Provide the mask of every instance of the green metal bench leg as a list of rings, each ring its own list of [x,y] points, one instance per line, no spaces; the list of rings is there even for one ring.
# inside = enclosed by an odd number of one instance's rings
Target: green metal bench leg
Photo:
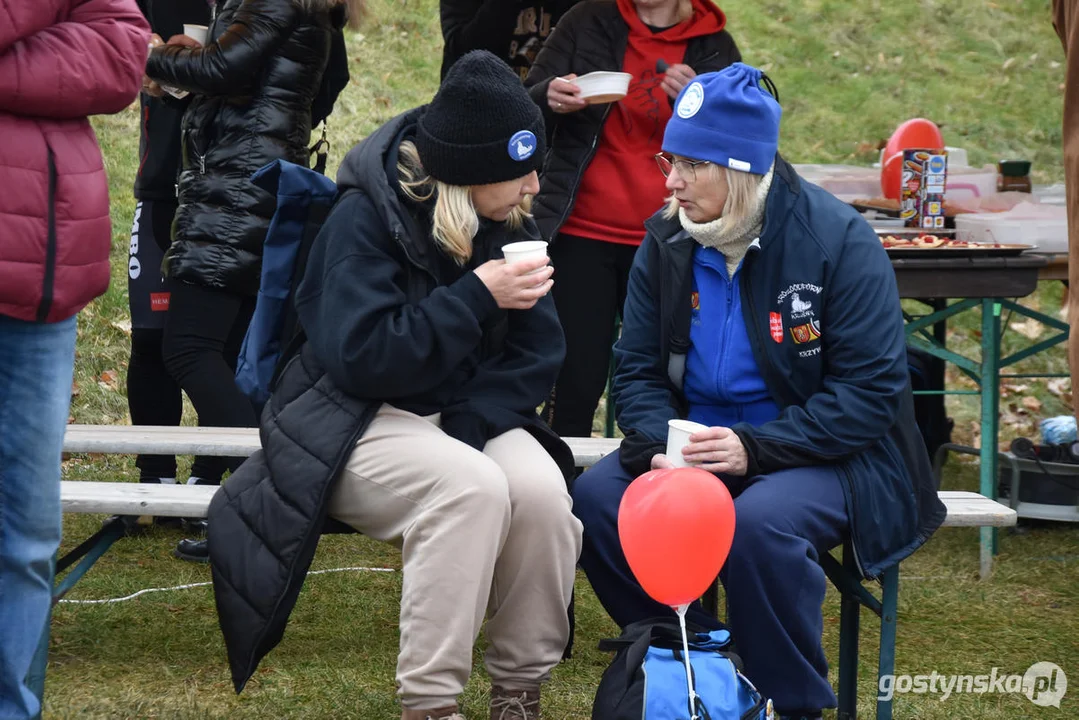
[[[982,302],[982,362],[980,387],[981,393],[981,413],[980,492],[983,496],[995,499],[997,481],[997,446],[999,398],[1000,317],[1001,303],[985,298]],[[980,538],[980,576],[983,580],[990,574],[994,555],[998,552],[998,539],[996,527],[982,527],[979,532]]]
[[[840,588],[841,592],[841,608],[839,650],[839,683],[837,720],[855,720],[857,708],[857,692],[860,616],[860,603],[857,596]],[[857,573],[853,552],[848,541],[843,546],[843,564],[845,569],[856,577]]]
[[[886,675],[894,677],[895,661],[897,606],[899,569],[897,564],[885,572],[882,577],[882,597],[881,630],[879,657],[877,693],[880,688],[880,678]],[[884,700],[880,699],[878,694],[876,719],[881,720],[892,720],[892,699]]]

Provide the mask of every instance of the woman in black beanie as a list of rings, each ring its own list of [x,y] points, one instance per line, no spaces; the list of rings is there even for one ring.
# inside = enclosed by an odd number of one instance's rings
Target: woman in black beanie
[[[210,547],[223,629],[239,688],[251,669],[238,661],[255,632],[244,629],[250,606],[231,601],[251,588],[254,563],[284,558],[316,537],[325,514],[371,537],[399,545],[404,555],[397,679],[405,720],[461,719],[456,702],[471,672],[473,644],[486,615],[489,644],[484,660],[492,681],[491,718],[522,720],[539,717],[539,688],[562,656],[571,632],[567,612],[581,540],[581,523],[573,517],[565,479],[573,468],[572,454],[535,414],[558,371],[565,350],[551,296],[553,270],[544,257],[507,264],[502,246],[539,237],[528,211],[544,149],[543,117],[510,69],[488,51],[474,51],[457,62],[431,103],[393,119],[347,153],[338,175],[339,197],[314,243],[294,302],[307,341],[283,372],[263,416],[264,449],[235,473],[211,510]],[[295,595],[282,588],[280,598],[250,592],[258,606],[268,602],[281,629]],[[296,561],[288,587],[298,587],[306,564]],[[306,520],[302,542],[289,543],[297,534],[297,507]],[[253,541],[263,542],[270,551],[251,556]]]

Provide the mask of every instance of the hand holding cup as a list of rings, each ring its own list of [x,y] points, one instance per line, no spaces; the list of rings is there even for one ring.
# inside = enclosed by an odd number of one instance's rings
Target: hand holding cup
[[[555,270],[549,264],[548,258],[544,256],[510,263],[506,260],[490,260],[473,270],[487,288],[501,309],[529,310],[543,297],[547,295],[553,285],[552,275]]]

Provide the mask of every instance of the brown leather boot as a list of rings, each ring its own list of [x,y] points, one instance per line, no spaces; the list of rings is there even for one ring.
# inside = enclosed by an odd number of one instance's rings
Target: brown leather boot
[[[411,709],[403,708],[402,713],[401,720],[465,720],[464,716],[459,714],[457,705],[452,705],[447,707],[432,709]]]
[[[508,690],[499,686],[493,686],[491,690],[490,715],[490,720],[535,720],[541,718],[540,705],[540,690],[538,686],[533,689]]]

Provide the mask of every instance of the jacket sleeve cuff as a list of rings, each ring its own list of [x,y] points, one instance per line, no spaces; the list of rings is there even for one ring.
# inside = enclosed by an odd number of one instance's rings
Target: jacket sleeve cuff
[[[499,309],[496,301],[483,282],[475,272],[468,272],[452,285],[452,289],[455,295],[471,309],[480,325]]]
[[[751,478],[762,474],[762,469],[760,465],[758,454],[759,448],[750,426],[740,423],[732,428],[733,432],[737,435],[742,444],[747,456],[747,468],[744,478]]]
[[[651,460],[657,454],[664,452],[666,443],[651,440],[639,432],[631,431],[622,441],[619,448],[619,461],[625,471],[635,478],[651,470]]]
[[[464,410],[447,410],[442,413],[440,422],[442,430],[449,436],[482,452],[488,440],[488,430],[486,421],[478,414]]]

